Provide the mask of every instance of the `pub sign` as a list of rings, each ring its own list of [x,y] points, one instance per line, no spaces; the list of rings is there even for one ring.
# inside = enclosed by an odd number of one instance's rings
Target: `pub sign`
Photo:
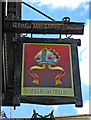
[[[65,96],[74,97],[74,89],[72,64],[71,46],[70,44],[61,44],[43,43],[23,43],[22,56],[22,72],[21,89],[21,95],[26,96]]]

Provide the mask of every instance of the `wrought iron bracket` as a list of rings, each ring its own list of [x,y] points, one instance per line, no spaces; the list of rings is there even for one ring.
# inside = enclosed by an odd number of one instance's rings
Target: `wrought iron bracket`
[[[42,118],[43,119],[48,118],[49,120],[49,116],[51,120],[55,120],[54,117],[53,113],[54,111],[53,109],[52,112],[47,115],[43,116],[38,114],[38,112],[37,114],[35,110],[33,110],[33,114],[31,119]]]

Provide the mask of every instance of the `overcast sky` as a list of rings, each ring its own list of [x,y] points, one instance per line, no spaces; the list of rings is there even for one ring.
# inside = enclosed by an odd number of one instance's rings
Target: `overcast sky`
[[[91,18],[89,16],[89,0],[75,0],[77,1],[71,0],[28,0],[24,2],[26,2],[31,5],[35,7],[53,18],[56,20],[61,21],[63,17],[67,16],[70,17],[72,23],[73,22],[84,22],[85,24],[84,35],[73,35],[72,38],[80,38],[81,40],[81,45],[78,49],[79,53],[80,73],[81,77],[81,83],[82,89],[83,103],[84,103],[82,108],[76,108],[75,105],[43,105],[25,104],[21,104],[21,106],[20,107],[16,107],[16,110],[13,110],[13,106],[11,109],[11,117],[14,118],[27,118],[31,117],[33,113],[33,109],[34,109],[40,114],[44,115],[49,114],[53,109],[54,111],[54,115],[57,116],[70,115],[85,114],[89,114],[89,103],[91,99],[90,99],[89,98],[89,87],[91,87],[91,86],[89,83],[89,23]],[[50,20],[41,15],[29,8],[24,5],[22,7],[22,19],[27,20]],[[10,107],[2,107],[2,112],[4,109],[5,113],[6,111],[7,117],[10,117]],[[45,37],[47,36],[41,35],[37,35],[33,37]],[[52,37],[59,37],[55,35],[54,35]],[[91,94],[90,93],[90,98],[91,98]],[[67,36],[63,36],[61,37],[65,37]],[[48,36],[46,37],[50,37],[51,36]]]

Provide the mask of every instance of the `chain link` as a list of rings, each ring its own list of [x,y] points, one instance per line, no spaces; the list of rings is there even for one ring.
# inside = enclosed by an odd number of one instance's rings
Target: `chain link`
[[[6,42],[7,36],[5,32],[3,42],[3,58],[4,64],[3,62],[4,74],[4,81],[5,89],[6,91],[6,83],[5,82],[8,82],[8,70],[7,57],[7,40]]]

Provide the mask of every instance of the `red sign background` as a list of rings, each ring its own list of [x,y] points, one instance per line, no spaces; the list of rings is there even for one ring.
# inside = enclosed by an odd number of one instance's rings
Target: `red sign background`
[[[28,43],[30,44],[25,44],[24,55],[24,73],[23,80],[24,78],[23,86],[26,87],[53,87],[68,88],[72,88],[72,75],[71,68],[72,70],[71,65],[72,63],[71,62],[70,51],[71,53],[70,49],[70,45],[65,45],[63,44],[59,45],[53,44],[55,45],[51,44],[32,44]],[[34,58],[37,53],[46,46],[47,49],[51,48],[57,52],[60,57],[60,59],[58,63],[57,62],[57,66],[59,66],[63,68],[65,72],[64,77],[63,75],[61,79],[60,77],[60,79],[62,83],[63,84],[55,85],[55,76],[59,74],[60,72],[60,70],[52,70],[48,69],[47,65],[46,64],[46,69],[40,70],[31,70],[39,76],[39,84],[37,85],[38,84],[33,84],[32,82],[34,78],[29,73],[29,71],[30,67],[35,66],[37,65],[37,66],[41,66],[43,65],[38,65],[37,63],[35,59]]]

